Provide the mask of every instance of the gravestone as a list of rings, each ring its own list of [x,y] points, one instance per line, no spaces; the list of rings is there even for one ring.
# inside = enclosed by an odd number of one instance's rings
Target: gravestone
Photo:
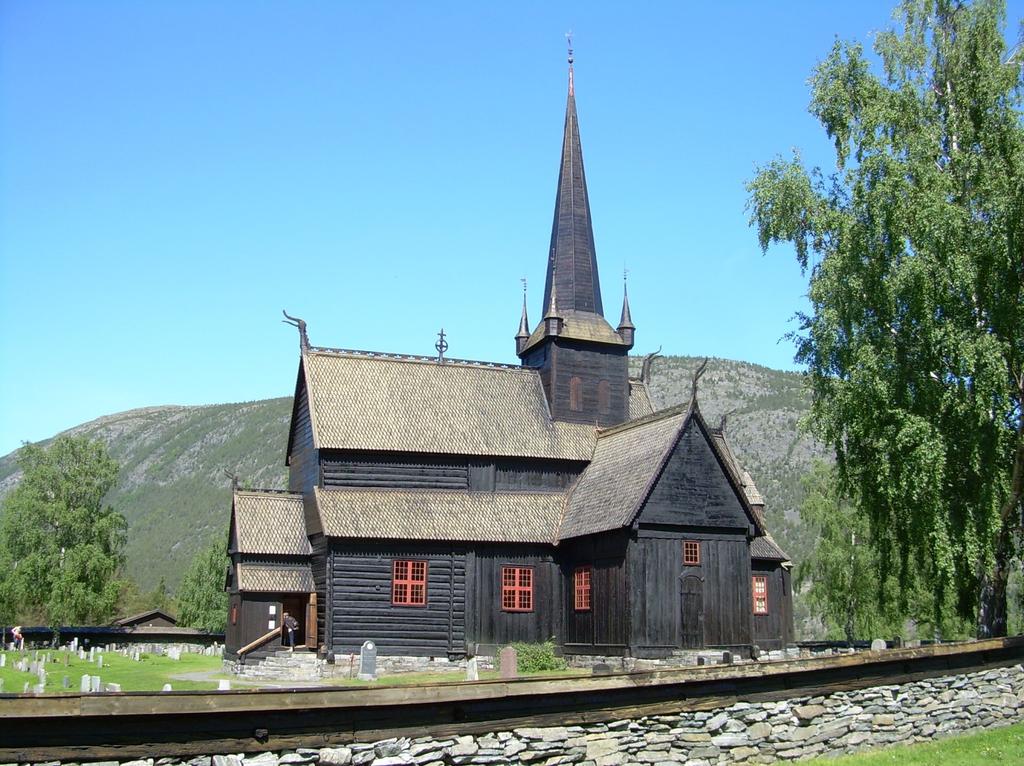
[[[172,685],[169,683],[165,683],[162,687],[161,691],[164,692],[168,692],[172,691]]]
[[[73,651],[77,651],[78,649],[78,639],[76,636],[72,641],[70,645],[71,650]]]
[[[596,663],[592,668],[592,675],[597,676],[603,676],[612,674],[612,669],[610,665],[606,663]]]
[[[105,687],[105,691],[110,692],[121,692],[121,685],[116,683],[108,683]]]
[[[88,661],[90,662],[94,662],[95,660],[95,648],[90,648],[89,650],[88,657]]]
[[[28,694],[29,692],[30,684],[29,682],[25,682],[23,686],[23,694]]]
[[[479,681],[478,659],[474,657],[467,660],[466,673],[466,681]]]
[[[35,661],[29,662],[29,672],[34,675],[38,674],[39,664]]]
[[[97,665],[98,669],[102,669],[103,665],[103,657],[102,655],[98,655],[97,660]]]
[[[81,660],[85,660],[87,656],[85,651],[83,648],[79,648],[78,653],[79,659]]]
[[[45,693],[45,684],[41,683],[34,686],[33,689],[34,693],[38,695]]]
[[[876,638],[871,642],[870,649],[871,651],[876,652],[884,651],[887,647],[886,643],[884,639]]]
[[[62,678],[62,689],[70,689],[70,680],[69,676],[65,675]]]
[[[100,692],[102,687],[101,682],[100,676],[91,676],[90,679],[91,684],[90,689],[91,692],[96,693]]]
[[[733,664],[733,654],[729,651],[724,651],[722,657],[722,663],[728,665]]]
[[[367,641],[362,644],[360,651],[359,668],[359,672],[357,677],[361,680],[376,680],[376,667],[377,649],[375,644],[371,641]]]
[[[218,680],[218,690],[230,690],[231,688],[230,680],[224,679]]]
[[[7,655],[5,654],[0,654],[0,668],[2,668],[6,666],[6,659]]]
[[[707,658],[703,656],[698,656],[697,659],[697,665],[699,666],[703,666],[707,664]]]
[[[89,693],[91,690],[91,675],[82,675],[80,683],[80,693]]]
[[[897,649],[903,648],[903,641],[902,637],[897,635],[893,639],[893,647]]]
[[[517,653],[515,648],[511,646],[507,646],[500,651],[500,677],[503,679],[512,679],[517,678]]]

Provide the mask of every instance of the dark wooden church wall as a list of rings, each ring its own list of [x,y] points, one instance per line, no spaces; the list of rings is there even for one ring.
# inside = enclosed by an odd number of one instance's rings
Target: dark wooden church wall
[[[323,488],[357,487],[380,488],[469,490],[469,473],[468,460],[461,456],[434,456],[410,454],[346,453],[324,450],[321,456]]]
[[[273,594],[251,593],[241,593],[239,597],[239,606],[236,624],[238,645],[234,651],[271,631],[270,620],[274,619],[274,625],[279,627],[283,607],[279,596]],[[246,659],[258,659],[282,648],[280,637],[274,637],[254,651],[246,655]],[[270,614],[270,607],[274,607],[274,615]]]
[[[299,493],[309,492],[318,483],[319,471],[317,452],[314,447],[306,387],[302,384],[299,388],[295,404],[295,421],[289,458],[289,491]]]
[[[397,541],[391,544],[354,544],[332,539],[329,565],[330,647],[337,654],[357,653],[364,641],[373,640],[381,654],[429,656],[444,656],[465,651],[466,553],[461,548],[440,544]],[[423,606],[392,605],[393,560],[397,560],[427,560],[427,604]]]
[[[501,646],[513,642],[542,642],[553,638],[557,641],[561,633],[560,606],[562,602],[561,579],[551,549],[538,546],[497,546],[476,546],[472,556],[470,629],[468,640],[479,647],[478,651]],[[502,610],[501,595],[501,571],[503,566],[533,567],[533,610],[529,612],[508,612]]]
[[[627,537],[619,532],[568,542],[559,548],[560,571],[563,583],[564,636],[562,642],[566,653],[623,655],[628,647],[629,605],[632,600],[645,597],[641,592],[630,592],[627,585],[626,562]],[[575,569],[581,566],[591,566],[591,609],[587,611],[576,611],[573,576]]]
[[[344,452],[324,450],[321,458],[324,488],[368,487],[373,488],[453,490],[460,491],[562,491],[581,473],[586,464],[575,461],[557,461],[528,458],[498,458],[455,455],[445,456],[399,453]]]
[[[704,577],[704,625],[705,641],[708,646],[738,646],[752,644],[752,599],[749,545],[745,537],[738,536],[731,538],[723,536],[719,539],[702,541],[701,552]]]
[[[628,417],[628,361],[625,347],[581,343],[561,339],[555,340],[542,369],[542,378],[549,378],[545,386],[553,416],[560,420],[587,423],[597,423],[602,426],[609,426],[624,422]],[[582,408],[578,411],[573,411],[570,406],[570,380],[573,376],[580,378],[582,387]],[[604,379],[609,385],[609,405],[607,413],[600,413],[598,398],[598,383]]]
[[[629,547],[628,580],[630,592],[637,595],[630,603],[630,642],[636,656],[666,654],[681,645],[680,634],[681,607],[680,603],[681,549],[681,538],[641,538]]]
[[[788,573],[778,562],[772,562],[755,560],[751,562],[752,576],[766,576],[768,593],[768,615],[753,615],[753,601],[751,606],[753,642],[762,648],[773,649],[783,648],[786,644],[791,642],[792,610]]]
[[[329,647],[325,630],[327,622],[326,617],[328,613],[326,599],[328,575],[327,570],[328,548],[327,540],[323,534],[319,533],[309,536],[312,550],[311,561],[311,570],[317,594],[317,626],[318,646],[322,644]]]
[[[640,523],[712,527],[748,531],[751,521],[698,423],[690,421],[639,517]]]

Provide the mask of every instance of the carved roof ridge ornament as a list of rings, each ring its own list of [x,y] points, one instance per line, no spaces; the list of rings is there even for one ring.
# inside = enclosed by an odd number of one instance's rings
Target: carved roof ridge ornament
[[[231,484],[232,492],[236,492],[239,488],[239,477],[237,473],[234,473],[226,469],[222,469],[224,475],[231,480]]]
[[[438,352],[437,361],[440,365],[445,363],[444,355],[449,347],[443,327],[438,334],[438,340],[435,344],[435,348]]]
[[[643,383],[647,385],[650,385],[652,366],[654,359],[658,358],[662,349],[660,345],[657,350],[646,355],[643,359],[640,378]]]
[[[300,349],[304,351],[311,349],[307,333],[307,323],[301,318],[291,316],[284,310],[281,311],[285,318],[282,321],[297,328],[299,332]]]
[[[695,371],[693,375],[691,387],[691,402],[696,403],[697,398],[698,384],[700,379],[705,372],[708,364],[709,358],[705,357],[701,363]]]

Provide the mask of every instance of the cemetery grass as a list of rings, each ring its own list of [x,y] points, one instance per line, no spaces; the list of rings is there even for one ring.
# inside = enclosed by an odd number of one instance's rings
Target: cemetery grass
[[[1024,763],[1024,724],[1015,724],[978,733],[951,737],[927,743],[891,747],[838,758],[820,758],[807,763],[833,766],[886,766],[893,763],[902,766],[978,766],[1002,763]]]
[[[68,667],[64,666],[65,654],[63,650],[40,651],[39,657],[49,654],[52,660],[44,666],[47,674],[45,693],[79,693],[82,675],[100,676],[102,684],[113,683],[120,684],[122,691],[160,691],[164,684],[171,683],[173,690],[216,690],[222,664],[222,658],[183,653],[178,661],[162,656],[143,654],[138,662],[114,652],[103,652],[103,668],[98,668],[97,663],[79,659],[75,654],[68,654]],[[7,651],[6,667],[0,668],[0,677],[3,681],[3,693],[22,693],[27,681],[33,689],[38,680],[30,673],[17,671],[13,665],[24,656],[30,663],[37,652],[29,651],[23,654]],[[198,672],[219,672],[211,681],[176,680],[172,676]],[[69,676],[70,688],[64,689],[62,685],[62,676]]]

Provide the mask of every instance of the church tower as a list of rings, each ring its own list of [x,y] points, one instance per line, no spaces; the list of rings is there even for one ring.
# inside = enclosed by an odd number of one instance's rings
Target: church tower
[[[604,317],[589,203],[575,103],[572,50],[570,46],[568,92],[561,161],[548,259],[542,319],[530,335],[525,338],[526,315],[524,306],[516,348],[523,365],[540,371],[552,416],[555,420],[590,423],[611,426],[627,420],[629,391],[627,354],[633,345],[635,331],[625,299],[619,330],[615,330]]]

